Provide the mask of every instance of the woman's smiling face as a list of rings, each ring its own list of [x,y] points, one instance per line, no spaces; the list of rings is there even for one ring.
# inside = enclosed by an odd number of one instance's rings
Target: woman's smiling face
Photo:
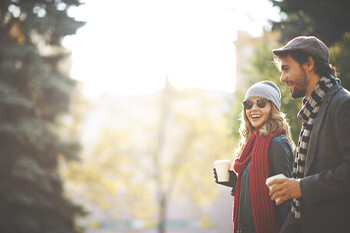
[[[247,118],[252,126],[252,127],[256,128],[260,127],[269,119],[271,110],[272,109],[272,105],[271,101],[266,101],[266,105],[264,107],[258,106],[257,101],[262,99],[264,98],[251,98],[246,101],[252,101],[253,103],[253,105],[251,109],[247,109],[245,106],[245,111]]]

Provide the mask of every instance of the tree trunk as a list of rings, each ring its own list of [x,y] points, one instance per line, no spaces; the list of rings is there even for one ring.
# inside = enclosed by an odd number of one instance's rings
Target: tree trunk
[[[162,193],[160,197],[159,208],[159,218],[158,233],[165,233],[166,223],[166,219],[167,201],[166,194]]]
[[[160,116],[158,134],[158,140],[156,149],[153,158],[154,167],[155,171],[155,179],[157,187],[158,205],[159,212],[158,219],[158,233],[165,233],[165,229],[167,199],[166,197],[167,193],[164,189],[162,181],[162,163],[161,159],[162,155],[162,151],[165,143],[166,131],[166,126],[170,112],[171,88],[168,78],[161,97]]]

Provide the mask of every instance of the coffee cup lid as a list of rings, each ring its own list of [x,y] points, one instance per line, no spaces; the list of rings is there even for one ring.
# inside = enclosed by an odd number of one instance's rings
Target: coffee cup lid
[[[285,175],[281,173],[282,174],[278,174],[267,178],[266,181],[267,186],[272,180],[277,179],[285,178]]]
[[[230,160],[226,159],[222,159],[220,160],[216,160],[214,161],[214,165],[225,163],[230,163]]]

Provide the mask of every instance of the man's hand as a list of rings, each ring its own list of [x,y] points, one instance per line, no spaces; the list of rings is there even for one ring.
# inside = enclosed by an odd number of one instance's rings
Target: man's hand
[[[300,186],[300,179],[286,178],[282,178],[280,179],[276,179],[270,182],[269,185],[270,186],[274,185],[274,187],[270,190],[269,194],[271,198],[271,200],[275,200],[280,197],[280,201],[279,199],[277,203],[276,201],[276,205],[280,205],[281,204],[285,201],[289,199],[299,198],[303,195],[302,194]]]

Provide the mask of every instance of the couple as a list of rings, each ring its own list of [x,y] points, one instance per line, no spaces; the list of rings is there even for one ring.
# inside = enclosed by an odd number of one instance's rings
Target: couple
[[[272,51],[276,57],[274,62],[281,72],[280,81],[284,83],[289,87],[292,98],[304,97],[302,107],[298,114],[302,124],[293,165],[292,141],[288,124],[283,113],[280,112],[281,96],[279,89],[273,82],[263,81],[255,84],[248,89],[243,104],[242,116],[243,120],[240,129],[242,139],[237,153],[238,157],[233,164],[233,168],[230,172],[230,181],[217,183],[232,187],[232,193],[234,197],[233,213],[234,233],[273,233],[277,232],[290,233],[350,233],[350,92],[341,86],[334,67],[329,64],[329,51],[326,45],[314,36],[301,36],[293,39],[284,46]],[[275,185],[270,192],[265,183],[266,178],[281,173],[287,177],[272,181],[269,185]],[[216,170],[214,174],[216,179]]]

